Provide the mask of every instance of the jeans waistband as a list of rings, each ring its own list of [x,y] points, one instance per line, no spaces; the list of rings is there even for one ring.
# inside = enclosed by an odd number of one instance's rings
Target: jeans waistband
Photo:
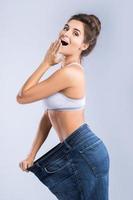
[[[45,162],[46,164],[52,160],[54,160],[63,157],[65,153],[68,153],[71,149],[75,148],[83,142],[86,141],[88,142],[90,138],[94,137],[96,142],[96,140],[100,140],[91,130],[88,124],[86,123],[84,123],[81,125],[65,139],[63,142],[59,143],[47,152],[42,156],[36,160],[35,160],[33,164],[41,164],[41,162]],[[92,145],[92,140],[90,140],[90,145]]]

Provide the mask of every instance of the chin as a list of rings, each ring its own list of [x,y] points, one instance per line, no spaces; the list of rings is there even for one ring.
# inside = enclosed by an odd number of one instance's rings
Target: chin
[[[72,54],[65,52],[59,52],[65,57],[73,55]]]
[[[69,49],[60,49],[59,53],[63,54],[65,56],[69,56],[73,54]]]

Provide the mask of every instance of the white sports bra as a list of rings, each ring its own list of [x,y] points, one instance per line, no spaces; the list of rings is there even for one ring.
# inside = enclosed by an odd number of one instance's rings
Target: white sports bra
[[[58,92],[48,97],[43,99],[43,102],[45,106],[46,106],[48,110],[68,110],[79,109],[83,109],[85,106],[86,100],[86,96],[82,97],[84,98],[79,98],[77,99],[68,97],[61,92]],[[76,64],[80,65],[80,67],[84,68],[78,63],[74,62],[67,65],[67,66],[72,64]]]

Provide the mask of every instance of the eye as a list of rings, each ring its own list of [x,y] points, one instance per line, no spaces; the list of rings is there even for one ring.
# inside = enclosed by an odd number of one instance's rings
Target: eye
[[[63,30],[67,30],[69,28],[65,27],[64,26]]]
[[[77,32],[73,33],[77,36],[79,36],[79,34]]]

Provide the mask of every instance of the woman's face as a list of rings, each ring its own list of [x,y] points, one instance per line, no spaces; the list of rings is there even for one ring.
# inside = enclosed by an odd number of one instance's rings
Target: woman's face
[[[72,54],[80,55],[82,51],[88,47],[89,46],[83,43],[84,37],[84,30],[83,23],[77,20],[72,20],[65,24],[62,30],[60,31],[59,36],[60,39],[66,42],[66,44],[62,42],[62,44],[60,48],[59,53],[61,53],[65,56],[74,55]]]

